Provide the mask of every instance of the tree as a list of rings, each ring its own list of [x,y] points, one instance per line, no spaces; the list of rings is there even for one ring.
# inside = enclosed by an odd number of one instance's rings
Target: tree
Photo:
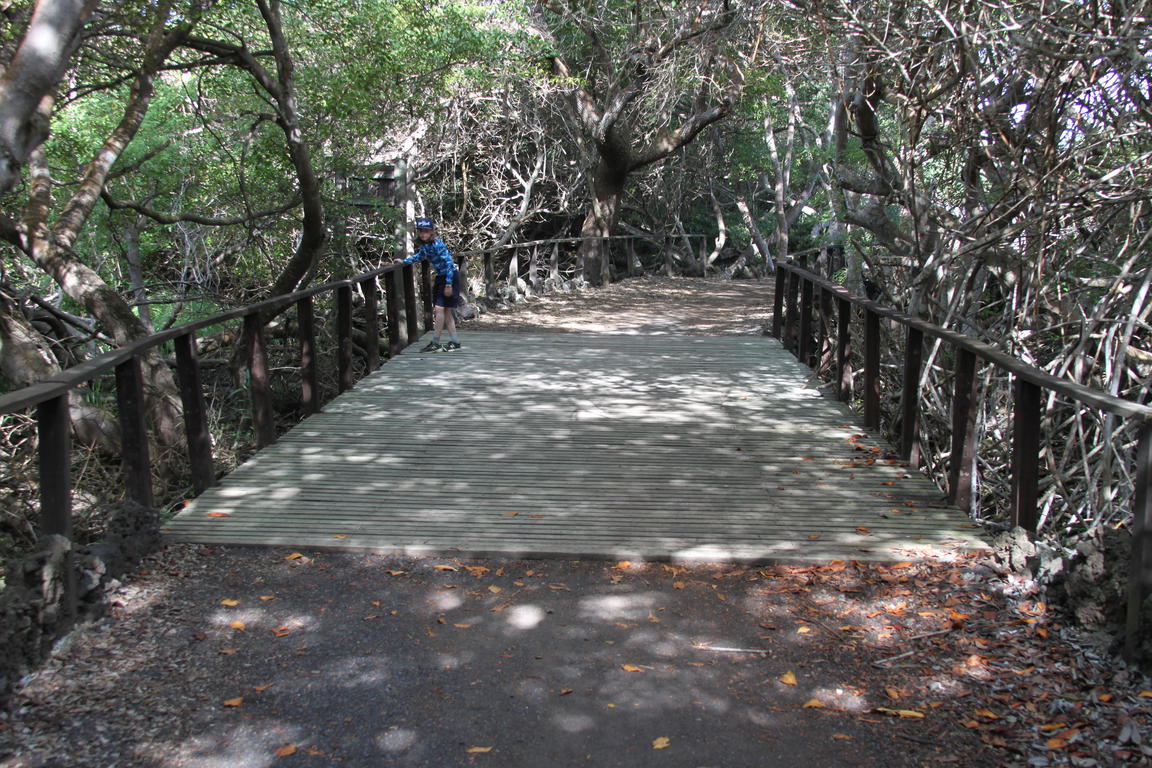
[[[1043,368],[1136,400],[1147,401],[1152,342],[1146,323],[1152,279],[1152,110],[1152,81],[1142,3],[943,2],[859,4],[832,0],[807,4],[824,18],[838,40],[836,81],[852,137],[838,159],[837,178],[846,193],[845,221],[866,237],[856,239],[875,283],[883,285],[892,300],[919,314],[978,335]],[[1044,448],[1048,463],[1042,503],[1051,511],[1043,524],[1050,530],[1095,528],[1126,517],[1126,494],[1117,494],[1117,484],[1131,492],[1124,454],[1132,432],[1054,402]],[[993,494],[1007,492],[996,488],[998,458],[989,458],[984,478]],[[935,369],[927,365],[922,384],[931,387]]]
[[[652,6],[606,0],[588,4],[587,9],[553,0],[539,7],[540,24],[555,46],[551,62],[553,75],[566,85],[569,116],[586,145],[590,204],[580,233],[586,238],[581,250],[585,276],[595,285],[609,278],[607,253],[602,239],[612,235],[620,212],[621,201],[634,172],[665,159],[730,113],[742,85],[742,74],[729,48],[742,37],[737,27],[748,22],[748,7],[735,8],[726,0]]]
[[[132,311],[126,301],[73,249],[97,201],[111,170],[142,124],[153,95],[155,78],[172,52],[182,43],[212,0],[194,0],[173,23],[170,17],[172,2],[163,2],[155,6],[143,36],[141,55],[119,120],[84,167],[67,202],[57,211],[53,211],[53,177],[42,147],[32,151],[29,157],[29,190],[20,225],[9,234],[9,240],[59,286],[60,290],[94,317],[113,342],[119,346],[148,334],[149,330]],[[183,434],[175,383],[166,363],[154,352],[142,358],[146,383],[145,391],[159,438],[166,443],[178,443]],[[30,361],[37,358],[14,343],[25,338],[9,335],[3,352]]]

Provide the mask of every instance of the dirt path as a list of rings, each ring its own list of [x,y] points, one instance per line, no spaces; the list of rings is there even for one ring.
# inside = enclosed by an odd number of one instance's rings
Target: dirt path
[[[537,331],[709,335],[753,335],[762,333],[771,318],[774,284],[772,280],[743,281],[647,276],[613,284],[605,288],[535,297],[515,305],[485,313],[465,324],[464,328]]]

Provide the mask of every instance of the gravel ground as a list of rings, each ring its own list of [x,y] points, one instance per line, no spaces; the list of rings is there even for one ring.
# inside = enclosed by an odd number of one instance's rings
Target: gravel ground
[[[861,655],[864,627],[849,643],[827,622],[835,609],[867,613],[858,599],[809,587],[808,571],[565,561],[473,561],[179,546],[161,552],[118,594],[112,615],[78,631],[45,667],[26,681],[0,732],[0,763],[7,768],[146,766],[159,768],[258,767],[273,765],[426,766],[666,766],[743,768],[806,765],[903,767],[954,764],[959,750],[968,766],[995,765],[995,756],[973,736],[937,713],[925,724],[879,712],[894,705],[883,686],[901,685],[894,674],[876,674]],[[895,654],[879,623],[871,657]],[[912,697],[901,706],[924,705]]]

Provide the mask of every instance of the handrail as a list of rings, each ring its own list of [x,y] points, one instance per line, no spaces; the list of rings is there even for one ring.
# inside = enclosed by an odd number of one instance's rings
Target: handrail
[[[847,401],[850,375],[847,364],[851,339],[850,322],[853,307],[864,311],[864,425],[879,428],[880,343],[879,321],[883,317],[907,328],[902,389],[900,395],[901,424],[900,455],[914,465],[919,461],[919,381],[925,336],[941,340],[957,350],[953,402],[951,446],[948,471],[948,499],[961,508],[971,507],[973,459],[976,449],[977,388],[976,384],[977,358],[1014,376],[1011,521],[1034,535],[1038,525],[1040,435],[1043,403],[1042,390],[1048,390],[1089,407],[1140,424],[1138,443],[1131,453],[1135,476],[1131,558],[1129,573],[1125,655],[1134,658],[1144,599],[1152,590],[1152,408],[1046,372],[984,342],[862,297],[798,265],[782,262],[777,264],[772,333],[804,363],[815,368],[814,356],[824,340],[817,340],[812,324],[816,289],[838,302],[835,381],[839,398]]]
[[[90,359],[30,386],[0,397],[0,414],[25,410],[80,385],[128,360],[167,342],[202,329],[251,315],[280,310],[303,299],[345,286],[350,287],[358,283],[378,277],[389,271],[397,269],[399,265],[388,265],[351,278],[342,279],[219,313],[144,337]]]
[[[127,499],[151,507],[153,503],[141,357],[161,344],[173,342],[176,356],[176,379],[182,404],[186,443],[193,491],[198,495],[217,481],[195,337],[199,330],[242,318],[249,384],[250,403],[257,447],[263,447],[277,440],[262,326],[268,317],[295,305],[298,311],[301,380],[301,402],[306,413],[315,413],[321,407],[316,365],[316,341],[313,296],[335,292],[338,386],[341,393],[354,384],[352,332],[353,287],[361,286],[365,299],[369,339],[379,338],[377,278],[382,278],[388,321],[387,335],[389,356],[394,355],[420,334],[416,285],[423,300],[423,329],[431,329],[430,267],[422,262],[418,276],[414,265],[389,264],[367,272],[219,313],[154,334],[109,351],[26,388],[0,397],[0,414],[34,409],[39,437],[40,535],[71,535],[72,520],[71,442],[68,400],[71,391],[114,368],[117,409],[121,425],[122,472]],[[368,372],[379,366],[379,345],[370,342],[366,350]]]
[[[918,329],[926,335],[947,342],[956,347],[970,351],[979,358],[1039,386],[1096,408],[1127,418],[1152,419],[1152,407],[1114,396],[1072,380],[1056,376],[1010,355],[989,344],[962,333],[944,328],[922,319],[885,306],[869,299],[852,294],[842,286],[802,268],[787,264],[780,264],[784,272],[795,271],[814,284],[835,295],[882,317],[893,320],[904,326]]]

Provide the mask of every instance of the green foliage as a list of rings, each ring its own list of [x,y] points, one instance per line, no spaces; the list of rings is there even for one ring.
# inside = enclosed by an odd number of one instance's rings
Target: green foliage
[[[294,59],[294,75],[305,139],[312,148],[312,162],[332,204],[340,202],[331,181],[338,176],[363,174],[379,151],[417,125],[434,123],[446,104],[464,90],[487,88],[532,63],[508,54],[521,47],[514,23],[519,6],[468,2],[427,3],[410,0],[318,0],[280,5],[284,31]],[[191,51],[177,51],[155,84],[155,94],[144,125],[121,157],[108,188],[115,198],[140,202],[161,213],[229,218],[282,205],[298,193],[282,130],[249,73],[230,65],[192,66],[205,56]],[[112,284],[128,288],[116,233],[134,220],[141,228],[139,242],[145,276],[156,299],[177,298],[183,293],[176,281],[193,279],[192,293],[267,285],[291,250],[299,215],[293,211],[243,226],[211,227],[195,224],[160,224],[127,212],[100,208],[94,213],[79,246]],[[130,36],[141,31],[149,13],[123,7],[80,54],[72,81],[82,83],[56,111],[51,139],[45,147],[55,177],[67,183],[78,176],[121,118],[140,44]],[[245,47],[276,77],[267,28],[253,1],[218,2],[196,34]]]

